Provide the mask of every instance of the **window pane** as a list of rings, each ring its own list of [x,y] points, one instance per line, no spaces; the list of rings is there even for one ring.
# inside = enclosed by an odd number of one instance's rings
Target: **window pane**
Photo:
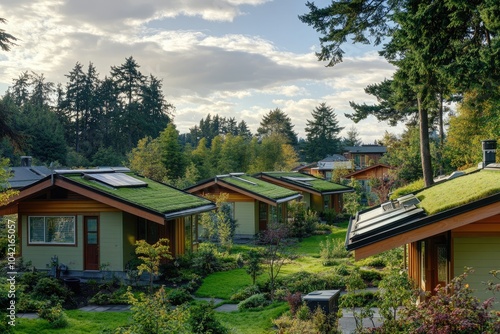
[[[29,239],[30,243],[43,243],[44,241],[44,221],[45,221],[44,217],[29,217]]]
[[[90,232],[97,232],[97,219],[93,218],[89,218],[88,220],[87,218],[87,231]]]
[[[74,217],[46,217],[45,230],[45,243],[62,243],[75,244],[75,221]]]

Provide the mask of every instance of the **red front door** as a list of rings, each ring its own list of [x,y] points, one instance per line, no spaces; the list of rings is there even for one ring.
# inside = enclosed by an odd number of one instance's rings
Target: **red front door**
[[[93,217],[87,216],[89,217],[84,217],[84,270],[99,270],[99,230],[98,217],[91,216]]]

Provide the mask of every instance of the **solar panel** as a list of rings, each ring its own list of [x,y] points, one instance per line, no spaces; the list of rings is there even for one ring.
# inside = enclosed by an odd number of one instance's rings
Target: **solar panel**
[[[123,173],[93,173],[91,174],[84,174],[84,178],[91,180],[95,180],[115,188],[132,187],[144,187],[148,184],[131,176]]]

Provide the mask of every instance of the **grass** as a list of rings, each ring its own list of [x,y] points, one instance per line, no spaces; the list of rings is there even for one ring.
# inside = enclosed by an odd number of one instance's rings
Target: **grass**
[[[17,318],[14,333],[33,334],[37,334],[60,333],[64,334],[68,333],[77,334],[96,334],[105,333],[105,330],[109,330],[110,334],[118,327],[129,325],[131,312],[89,312],[77,310],[65,310],[69,324],[66,328],[55,329],[51,328],[49,323],[45,320],[41,319],[31,319]]]
[[[499,172],[484,170],[447,181],[426,189],[416,194],[421,202],[420,205],[428,214],[434,214],[472,202],[500,192]],[[462,189],[467,189],[467,197]],[[462,194],[459,196],[456,194]]]
[[[222,323],[225,326],[229,329],[231,334],[260,334],[275,333],[272,321],[277,318],[289,309],[288,305],[285,303],[275,303],[265,308],[251,311],[251,310],[240,312],[217,313],[217,317]]]
[[[232,294],[244,287],[251,285],[252,283],[251,277],[245,271],[245,269],[235,269],[233,270],[213,273],[205,278],[202,285],[196,292],[196,297],[219,298],[229,300]],[[257,280],[261,281],[265,281],[266,277],[263,275]]]

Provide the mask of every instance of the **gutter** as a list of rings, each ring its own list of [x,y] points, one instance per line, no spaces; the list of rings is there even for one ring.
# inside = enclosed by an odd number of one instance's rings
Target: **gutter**
[[[164,216],[166,220],[170,220],[171,219],[194,214],[197,214],[210,211],[216,209],[216,205],[214,204],[211,204],[200,207],[193,208],[180,211],[177,211],[170,213],[165,214]]]

